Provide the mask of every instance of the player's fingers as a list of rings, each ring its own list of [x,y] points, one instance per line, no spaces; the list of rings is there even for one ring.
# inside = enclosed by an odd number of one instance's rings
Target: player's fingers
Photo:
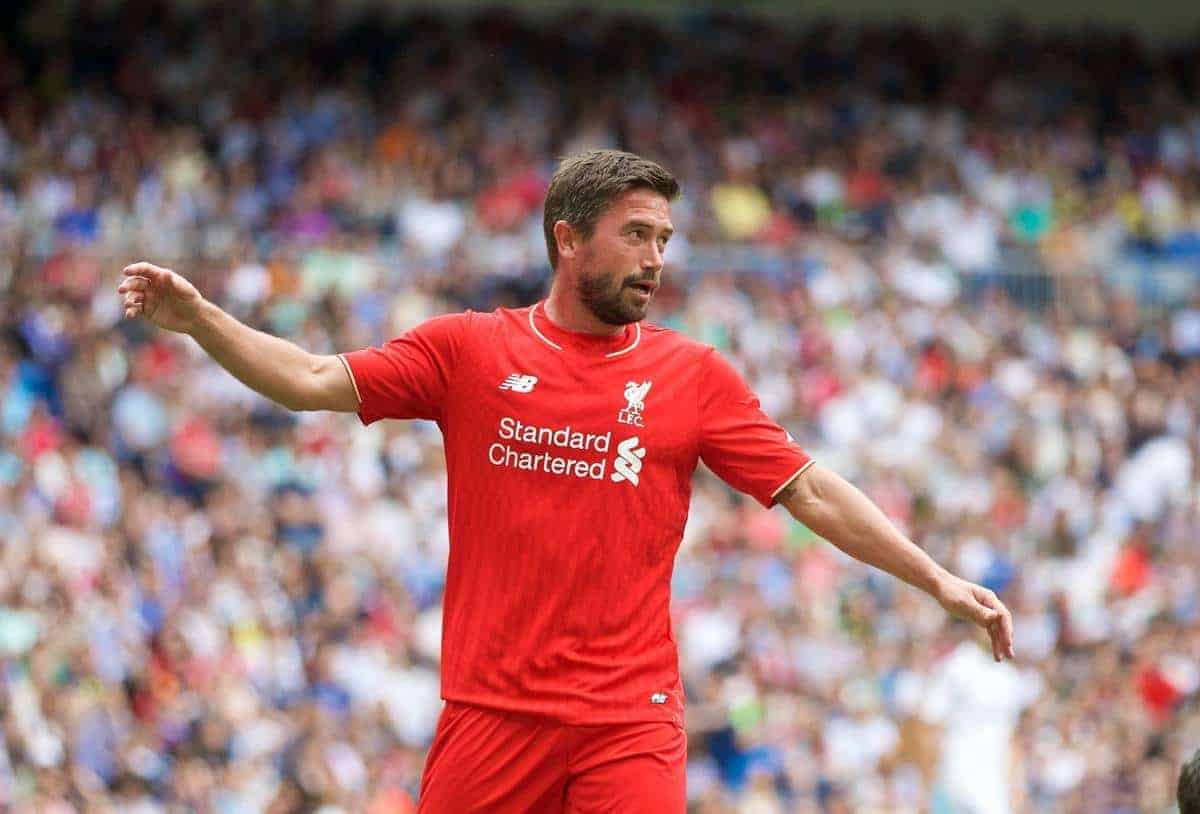
[[[996,625],[998,618],[996,611],[984,604],[980,597],[975,596],[970,615],[973,621],[987,632],[994,659],[998,660],[999,654],[996,636]]]
[[[125,293],[129,291],[144,291],[148,289],[151,283],[148,278],[137,276],[130,276],[125,279],[118,288],[118,293]]]
[[[151,281],[155,281],[167,274],[170,270],[145,262],[138,262],[125,267],[122,272],[125,277],[143,277]]]
[[[987,623],[989,634],[993,641],[994,655],[998,661],[1006,657],[1011,658],[1013,654],[1013,628],[1011,615],[1007,608],[992,591],[984,589],[978,592],[977,599],[986,609],[989,616]]]
[[[993,623],[987,627],[994,661],[998,662],[1002,661],[1000,636],[1001,637],[1000,629],[998,623]]]
[[[989,627],[997,617],[997,611],[988,604],[982,595],[986,590],[977,588],[969,593],[961,600],[960,616],[969,620],[982,627]]]

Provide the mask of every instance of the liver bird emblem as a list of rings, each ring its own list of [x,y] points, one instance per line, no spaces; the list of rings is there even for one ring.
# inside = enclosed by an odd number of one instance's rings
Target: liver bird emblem
[[[640,413],[644,408],[644,399],[648,391],[652,385],[652,381],[648,380],[641,383],[631,381],[627,383],[624,392],[624,396],[627,401],[627,405],[626,409]]]
[[[635,426],[644,426],[641,415],[644,408],[644,399],[653,383],[649,380],[640,383],[632,381],[627,382],[624,391],[624,396],[627,402],[626,407],[621,410],[618,415],[618,422]]]

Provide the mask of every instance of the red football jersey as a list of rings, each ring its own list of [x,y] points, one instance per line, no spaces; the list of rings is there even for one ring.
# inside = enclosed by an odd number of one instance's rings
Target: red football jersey
[[[589,724],[682,719],[683,703],[676,646],[669,615],[670,581],[689,506],[691,477],[700,459],[725,481],[769,507],[776,493],[811,462],[782,428],[768,418],[736,370],[711,348],[665,328],[634,323],[612,338],[568,332],[549,321],[541,303],[529,308],[455,314],[434,318],[384,345],[343,355],[360,398],[360,420],[419,418],[435,420],[443,432],[448,473],[450,550],[444,602],[441,678],[444,699],[549,716],[567,723]]]

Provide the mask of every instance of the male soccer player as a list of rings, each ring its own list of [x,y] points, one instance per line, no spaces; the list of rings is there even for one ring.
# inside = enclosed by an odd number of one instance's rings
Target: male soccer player
[[[289,409],[356,412],[361,420],[420,418],[435,420],[443,432],[449,483],[450,551],[445,595],[441,676],[444,707],[425,767],[419,801],[421,814],[603,812],[657,814],[685,811],[684,703],[668,609],[673,562],[687,515],[692,474],[700,460],[730,484],[768,506],[781,503],[799,520],[851,555],[928,592],[950,612],[987,628],[996,660],[1011,656],[1012,618],[993,593],[949,574],[903,536],[858,489],[811,460],[784,430],[768,418],[736,370],[710,347],[643,321],[660,280],[678,183],[662,166],[628,153],[601,149],[563,160],[549,183],[543,225],[554,280],[547,298],[531,307],[439,316],[380,347],[325,357],[240,324],[204,298],[181,275],[145,262],[128,266],[120,288],[127,317],[143,316],[162,328],[189,334],[219,363],[245,384]]]

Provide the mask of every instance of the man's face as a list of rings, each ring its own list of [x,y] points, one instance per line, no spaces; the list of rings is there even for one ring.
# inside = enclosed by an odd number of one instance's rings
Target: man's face
[[[659,284],[663,267],[663,251],[673,231],[667,198],[651,190],[634,188],[616,198],[597,222],[592,235],[582,243],[576,281],[580,299],[597,318],[610,325],[622,325],[644,319],[650,302]]]

